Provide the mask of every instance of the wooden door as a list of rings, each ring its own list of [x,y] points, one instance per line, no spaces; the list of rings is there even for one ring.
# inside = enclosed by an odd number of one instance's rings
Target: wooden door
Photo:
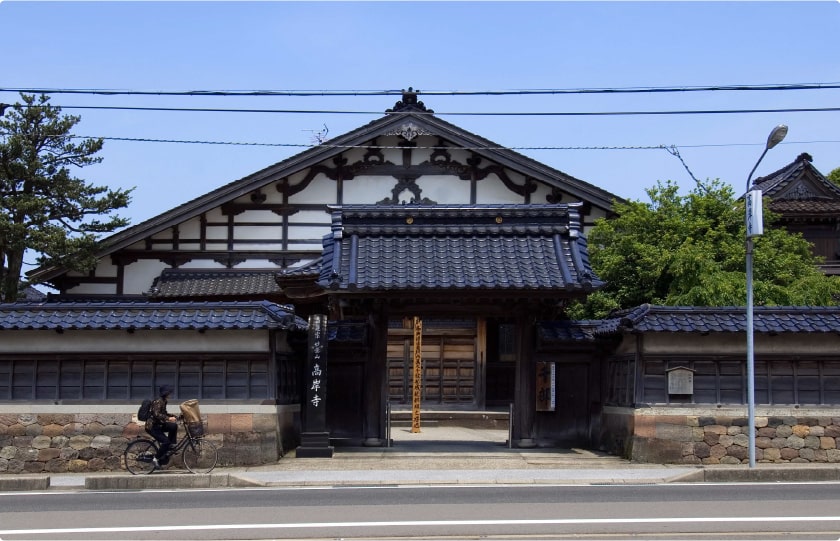
[[[467,328],[428,326],[424,325],[422,343],[422,373],[421,394],[423,405],[467,405],[476,403],[476,388],[477,364],[475,328]],[[408,329],[390,329],[387,352],[389,395],[390,401],[395,404],[411,404],[413,355],[413,333]]]

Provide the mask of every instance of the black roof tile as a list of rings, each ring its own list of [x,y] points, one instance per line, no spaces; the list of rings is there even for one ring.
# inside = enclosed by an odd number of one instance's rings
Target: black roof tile
[[[596,289],[604,285],[592,273],[585,239],[581,233],[579,204],[560,205],[384,206],[360,205],[333,207],[333,232],[324,239],[323,263],[319,284],[326,289],[349,291],[442,290],[581,291]]]
[[[194,329],[221,330],[230,329],[269,329],[304,330],[308,327],[306,321],[296,316],[292,307],[263,301],[257,302],[180,302],[176,303],[119,301],[115,302],[88,302],[22,303],[0,304],[0,330],[66,330],[75,329],[98,330],[141,329],[159,329],[163,330]]]
[[[280,289],[275,280],[277,269],[262,270],[237,270],[225,269],[209,270],[165,269],[155,281],[148,293],[149,297],[154,299],[256,295],[279,294]]]
[[[744,307],[711,307],[659,306],[646,304],[635,308],[619,312],[601,322],[595,331],[596,335],[621,333],[670,332],[704,333],[719,332],[740,333],[746,330],[746,311]],[[824,333],[833,332],[840,333],[840,307],[817,307],[762,306],[753,308],[753,325],[755,332],[771,334],[794,333]]]

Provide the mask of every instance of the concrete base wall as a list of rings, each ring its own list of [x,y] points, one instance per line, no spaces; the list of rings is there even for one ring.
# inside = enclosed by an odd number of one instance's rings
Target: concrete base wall
[[[665,464],[737,464],[748,463],[749,453],[748,419],[744,408],[694,408],[653,407],[649,408],[605,408],[602,417],[600,448],[638,462]],[[756,434],[756,461],[764,463],[840,463],[840,409],[757,407],[755,420]]]
[[[122,456],[128,442],[139,436],[147,436],[143,424],[136,420],[137,405],[8,405],[0,405],[0,473],[17,473],[107,471],[123,471]],[[300,424],[299,406],[253,405],[203,405],[199,406],[206,426],[206,437],[219,447],[219,466],[257,465],[275,462],[289,449],[299,444]],[[179,425],[179,437],[183,435],[183,427]]]

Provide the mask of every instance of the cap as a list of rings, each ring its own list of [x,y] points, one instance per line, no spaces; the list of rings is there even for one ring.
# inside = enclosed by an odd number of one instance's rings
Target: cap
[[[165,384],[165,385],[160,386],[159,391],[160,396],[164,396],[172,393],[174,388],[170,385]]]

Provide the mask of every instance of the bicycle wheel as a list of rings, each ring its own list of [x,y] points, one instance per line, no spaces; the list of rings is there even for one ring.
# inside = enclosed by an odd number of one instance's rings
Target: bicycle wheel
[[[126,469],[133,475],[149,474],[156,469],[152,459],[156,456],[158,449],[157,444],[150,440],[141,439],[130,442],[124,453],[124,460]]]
[[[216,447],[212,442],[202,439],[192,439],[185,447],[183,451],[183,460],[184,464],[188,470],[194,473],[209,473],[215,468],[218,458],[218,452]]]

